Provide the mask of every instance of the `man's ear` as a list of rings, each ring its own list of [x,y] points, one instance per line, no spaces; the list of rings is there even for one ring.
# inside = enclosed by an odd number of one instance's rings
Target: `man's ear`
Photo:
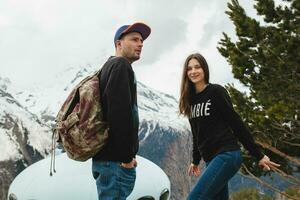
[[[121,40],[117,40],[115,44],[116,48],[120,47],[119,48],[122,46],[121,45]]]

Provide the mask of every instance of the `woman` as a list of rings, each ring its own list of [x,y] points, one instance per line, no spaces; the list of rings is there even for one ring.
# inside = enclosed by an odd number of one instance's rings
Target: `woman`
[[[202,158],[206,163],[206,169],[203,173],[195,186],[188,196],[187,200],[213,200],[217,199],[226,200],[229,198],[228,191],[228,182],[238,171],[242,162],[242,158],[240,148],[238,144],[238,139],[242,144],[259,162],[259,166],[263,167],[266,171],[273,167],[278,167],[279,165],[273,162],[265,155],[261,152],[255,143],[250,133],[239,116],[234,110],[229,96],[225,88],[219,85],[209,83],[209,71],[207,63],[204,57],[198,53],[194,53],[187,57],[184,66],[181,87],[181,93],[179,105],[180,113],[189,118],[191,129],[193,136],[193,160],[188,169],[189,176],[194,175],[199,177],[200,173],[199,163]]]

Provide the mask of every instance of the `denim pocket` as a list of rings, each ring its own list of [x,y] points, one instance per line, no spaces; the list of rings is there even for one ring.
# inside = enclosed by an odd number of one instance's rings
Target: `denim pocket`
[[[123,178],[129,181],[129,182],[132,181],[134,182],[136,177],[136,169],[135,167],[131,168],[126,168],[122,166],[121,167],[121,163],[119,166],[120,168],[120,172],[121,178]]]
[[[136,178],[136,168],[126,168],[120,165],[119,168],[120,171],[119,176],[119,180],[122,186],[121,185],[121,190],[124,195],[127,196],[131,193],[134,187]]]

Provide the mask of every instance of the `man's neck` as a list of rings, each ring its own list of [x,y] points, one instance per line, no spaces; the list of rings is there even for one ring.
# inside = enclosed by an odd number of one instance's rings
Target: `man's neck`
[[[130,64],[134,63],[128,58],[117,52],[116,51],[116,55],[114,56],[119,57],[123,57],[127,59]]]

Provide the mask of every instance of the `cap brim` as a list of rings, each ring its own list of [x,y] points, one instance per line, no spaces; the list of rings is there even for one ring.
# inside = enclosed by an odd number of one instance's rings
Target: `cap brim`
[[[151,28],[147,25],[143,23],[135,23],[131,25],[126,29],[122,32],[124,34],[132,32],[139,32],[142,36],[143,40],[146,40],[148,36],[149,36],[151,32]]]

